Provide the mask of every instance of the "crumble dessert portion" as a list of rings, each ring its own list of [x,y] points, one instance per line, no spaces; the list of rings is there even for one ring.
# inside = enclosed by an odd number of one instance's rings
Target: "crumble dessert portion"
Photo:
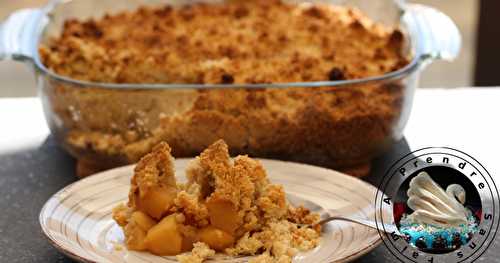
[[[217,252],[225,252],[228,256],[253,255],[265,251],[263,256],[280,262],[292,258],[300,251],[306,251],[318,245],[322,227],[316,224],[314,228],[297,228],[295,222],[308,223],[316,223],[320,221],[319,215],[310,213],[305,207],[293,208],[286,200],[286,196],[282,186],[271,184],[260,161],[246,156],[234,157],[234,164],[230,161],[227,144],[220,139],[194,159],[185,170],[187,179],[186,183],[179,183],[174,175],[173,161],[168,144],[163,142],[154,147],[152,152],[141,159],[134,170],[127,204],[121,204],[113,208],[113,219],[123,228],[128,248],[132,250],[146,250],[159,255],[177,255],[180,262],[200,262]],[[192,251],[190,255],[179,253]]]
[[[147,7],[84,21],[66,20],[61,36],[39,47],[40,60],[50,70],[60,75],[79,80],[108,83],[153,84],[266,84],[359,79],[383,75],[403,68],[409,61],[401,52],[404,40],[403,34],[395,28],[387,28],[374,22],[358,8],[322,4],[296,5],[274,0],[224,1],[220,4],[198,3],[186,6]],[[168,142],[175,157],[194,157],[216,140],[223,138],[230,147],[232,157],[240,154],[292,161],[334,168],[366,164],[359,177],[369,171],[369,159],[387,149],[397,138],[402,125],[402,108],[406,84],[399,80],[388,83],[370,83],[348,86],[303,87],[235,89],[118,89],[87,86],[83,88],[58,84],[48,94],[55,118],[65,129],[60,140],[64,148],[81,161],[97,166],[105,159],[114,164],[135,163],[161,141]]]

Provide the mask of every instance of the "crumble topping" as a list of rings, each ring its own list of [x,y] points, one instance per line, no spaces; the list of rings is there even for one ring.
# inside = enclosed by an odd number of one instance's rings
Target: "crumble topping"
[[[61,36],[39,47],[40,60],[49,70],[66,77],[81,80],[109,83],[165,84],[255,84],[305,82],[367,78],[381,75],[403,68],[409,61],[401,55],[403,36],[400,31],[373,22],[359,8],[327,5],[294,5],[276,1],[231,1],[220,4],[199,3],[186,6],[147,7],[83,21],[66,20]],[[79,165],[79,176],[83,177],[99,168],[104,159],[110,164],[104,168],[137,162],[161,141],[169,142],[176,157],[193,157],[221,137],[230,145],[231,155],[248,154],[265,158],[288,160],[335,168],[358,165],[386,149],[394,138],[394,128],[400,126],[401,108],[404,102],[405,84],[399,80],[391,83],[354,85],[350,87],[317,87],[238,89],[133,89],[79,88],[58,84],[49,93],[53,113],[65,128],[63,147],[87,165]],[[369,171],[369,165],[355,176],[363,176]]]
[[[155,146],[152,152],[141,159],[134,170],[127,205],[121,204],[113,208],[113,219],[123,228],[128,248],[134,250],[148,250],[153,253],[163,255],[175,254],[180,262],[200,262],[214,255],[215,251],[225,252],[229,256],[262,254],[251,262],[287,262],[301,251],[306,251],[318,245],[320,240],[321,226],[315,224],[313,228],[298,228],[295,222],[308,223],[316,223],[320,221],[319,215],[315,213],[311,214],[307,209],[301,206],[294,208],[287,202],[284,190],[281,185],[274,185],[270,182],[262,165],[258,159],[252,159],[247,156],[238,156],[234,158],[234,164],[230,161],[227,144],[222,140],[218,140],[199,156],[192,160],[186,170],[187,183],[177,182],[173,168],[173,158],[170,154],[171,148],[165,142]],[[178,249],[174,252],[160,252],[155,242],[158,227],[169,234],[162,234],[161,239],[180,239]],[[191,251],[190,255],[179,253]]]
[[[320,4],[310,5],[292,5],[274,0],[259,0],[255,1],[227,1],[223,4],[200,3],[179,7],[143,7],[134,12],[129,11],[85,21],[66,20],[61,37],[49,45],[42,45],[39,49],[41,60],[50,70],[58,74],[76,79],[97,82],[116,83],[183,84],[242,84],[304,82],[363,78],[381,75],[399,69],[408,62],[400,56],[402,35],[400,31],[386,28],[373,22],[358,8]]]

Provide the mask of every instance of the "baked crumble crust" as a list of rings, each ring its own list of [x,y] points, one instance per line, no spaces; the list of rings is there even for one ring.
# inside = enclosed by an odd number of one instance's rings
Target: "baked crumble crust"
[[[134,201],[137,197],[136,193],[139,193],[142,198],[149,193],[149,189],[155,185],[177,187],[177,181],[174,175],[175,171],[173,168],[173,163],[174,159],[170,154],[171,148],[166,144],[158,144],[155,148],[151,155],[146,155],[141,162],[138,163],[134,170],[134,175],[131,181],[131,187],[129,195],[130,205],[135,207]]]
[[[252,84],[301,82],[364,78],[381,75],[400,69],[409,62],[400,53],[404,36],[396,29],[387,29],[373,22],[361,11],[355,7],[290,5],[274,1],[244,1],[238,4],[232,2],[219,5],[203,3],[182,7],[168,7],[146,8],[84,21],[68,20],[65,24],[62,35],[49,45],[40,45],[39,50],[40,60],[51,71],[70,78],[107,83],[175,84]],[[383,151],[393,138],[394,127],[399,127],[405,88],[405,84],[398,82],[348,87],[339,90],[333,87],[238,89],[169,89],[155,90],[87,88],[75,88],[60,84],[49,94],[54,113],[67,130],[63,144],[68,151],[80,159],[109,160],[120,165],[124,163],[135,163],[161,141],[169,142],[176,157],[194,157],[216,140],[222,138],[230,145],[231,155],[246,154],[263,158],[289,160],[338,169],[345,166],[358,165],[369,157]],[[366,174],[370,168],[365,168],[358,176]]]
[[[186,169],[187,183],[180,183],[175,179],[171,150],[167,143],[161,143],[154,147],[151,153],[143,157],[136,167],[131,182],[128,205],[120,204],[113,209],[113,218],[124,230],[127,245],[134,243],[135,236],[133,232],[137,224],[132,214],[137,211],[146,211],[141,203],[153,194],[155,187],[170,188],[177,192],[173,203],[160,217],[156,217],[156,222],[161,221],[170,215],[175,215],[180,235],[193,241],[192,255],[178,255],[178,260],[182,262],[201,262],[209,256],[213,256],[213,248],[202,242],[197,242],[200,229],[207,227],[213,227],[215,223],[209,208],[211,204],[228,204],[236,209],[235,219],[236,225],[233,230],[235,243],[223,249],[229,257],[244,254],[254,255],[264,251],[268,251],[271,262],[288,262],[283,259],[294,257],[298,251],[306,251],[318,245],[322,227],[316,225],[313,229],[297,228],[295,222],[314,223],[320,221],[319,215],[310,213],[305,207],[293,208],[286,200],[285,192],[281,185],[274,185],[270,182],[262,165],[258,159],[252,159],[247,156],[236,156],[233,164],[230,159],[227,145],[222,139],[213,144],[191,162]],[[231,213],[226,209],[224,213]],[[219,230],[228,232],[224,229]]]
[[[194,243],[194,247],[190,255],[183,254],[175,256],[180,263],[200,263],[207,258],[215,255],[215,251],[210,249],[205,243],[201,242]]]
[[[42,63],[55,73],[75,79],[109,83],[190,84],[244,84],[300,82],[366,78],[385,74],[406,65],[407,61],[400,55],[402,35],[398,30],[385,28],[373,22],[358,8],[317,4],[313,5],[289,5],[277,0],[259,0],[255,1],[228,1],[223,4],[201,3],[179,7],[144,7],[134,12],[124,12],[86,21],[66,20],[61,37],[48,46],[41,44],[39,51]]]

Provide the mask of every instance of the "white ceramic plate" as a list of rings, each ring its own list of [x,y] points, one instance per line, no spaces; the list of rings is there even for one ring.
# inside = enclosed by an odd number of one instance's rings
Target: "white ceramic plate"
[[[47,201],[40,213],[39,221],[42,232],[51,243],[63,253],[76,260],[84,262],[176,262],[175,257],[154,255],[148,252],[129,251],[124,243],[125,238],[121,229],[112,218],[112,207],[120,203],[126,203],[134,165],[109,170],[80,180],[62,189]],[[374,202],[377,189],[364,181],[328,169],[302,164],[260,159],[272,184],[282,184],[293,205],[301,200],[305,200],[304,206],[307,202],[321,206],[332,215],[349,215],[374,220]],[[301,252],[292,261],[301,263],[312,262],[345,262],[353,260],[363,255],[378,245],[381,241],[378,231],[356,224],[339,221],[334,221],[324,224],[322,241],[319,246],[306,252]],[[175,159],[176,175],[179,181],[186,181],[184,171],[190,159]],[[227,260],[223,262],[246,262],[253,256],[245,256]],[[225,254],[218,254],[204,262],[218,262],[217,258],[225,258]],[[391,211],[384,211],[384,218],[392,218]]]

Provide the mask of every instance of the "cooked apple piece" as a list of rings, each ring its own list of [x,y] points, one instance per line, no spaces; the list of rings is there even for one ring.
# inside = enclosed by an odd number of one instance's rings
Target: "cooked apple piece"
[[[132,250],[140,251],[141,250],[145,250],[148,248],[146,243],[144,241],[145,236],[146,238],[147,232],[138,225],[136,225],[132,231],[131,234],[131,238],[128,239],[130,240],[127,244],[128,248]]]
[[[235,239],[232,235],[225,231],[221,229],[215,227],[211,225],[201,228],[198,232],[198,240],[205,243],[212,249],[218,251],[222,251],[226,248],[232,247],[234,245]]]
[[[197,226],[198,222],[198,220],[196,220],[195,216],[190,214],[185,214],[185,221],[182,223],[185,225],[189,225],[195,227]]]
[[[136,198],[136,202],[134,207],[137,211],[141,211],[142,212],[147,213],[146,211],[146,207],[145,203],[143,199],[138,196],[140,196],[138,192],[135,193]]]
[[[217,228],[224,230],[233,236],[235,230],[238,228],[237,218],[238,214],[237,213],[237,209],[233,202],[226,200],[218,200],[214,201],[210,201],[206,204],[210,212],[210,221],[211,225]]]
[[[196,240],[196,236],[186,236],[188,237],[184,237],[183,240],[181,250],[181,252],[188,252],[192,251],[193,247],[193,243],[194,244]]]
[[[181,251],[183,252],[187,252],[192,251],[193,247],[193,244],[197,242],[198,236],[198,228],[195,227],[190,225],[186,225],[180,224],[179,227],[179,231],[182,237],[183,237],[182,242],[182,246]]]
[[[158,223],[148,215],[146,213],[139,211],[135,211],[137,212],[132,213],[132,217],[141,228],[147,232],[150,229],[155,225]]]
[[[178,190],[172,187],[167,187],[155,186],[150,188],[149,193],[144,199],[144,206],[145,212],[154,218],[159,219],[167,212],[170,207],[174,205],[174,202],[178,192]]]
[[[144,239],[148,249],[151,253],[159,255],[175,255],[181,253],[182,241],[182,237],[180,233],[179,234],[178,224],[176,220],[176,215],[172,214],[162,219],[159,223],[154,226],[148,231],[145,239]]]

